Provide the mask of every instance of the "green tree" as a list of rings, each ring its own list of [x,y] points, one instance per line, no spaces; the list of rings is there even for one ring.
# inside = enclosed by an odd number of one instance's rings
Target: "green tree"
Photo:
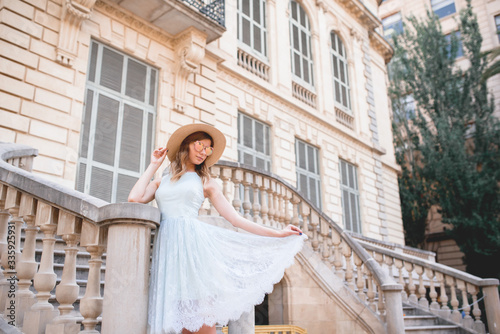
[[[476,18],[468,1],[467,8],[460,12],[459,33],[448,38],[443,35],[439,20],[431,11],[424,21],[409,17],[404,33],[393,39],[395,53],[389,69],[391,81],[390,93],[394,111],[394,130],[397,160],[403,170],[399,180],[403,217],[407,244],[418,246],[424,242],[425,222],[430,207],[437,204],[444,221],[452,226],[447,232],[457,243],[464,254],[468,272],[483,277],[500,277],[500,165],[500,128],[498,120],[493,115],[494,110],[493,101],[482,78],[487,66],[485,55],[480,52],[482,40]],[[469,65],[465,71],[455,65],[455,57],[460,46]],[[408,96],[412,96],[417,107],[412,113],[404,106]]]

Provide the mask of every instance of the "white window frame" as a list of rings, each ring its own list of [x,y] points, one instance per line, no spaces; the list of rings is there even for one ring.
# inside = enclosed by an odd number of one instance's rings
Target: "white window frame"
[[[96,167],[112,174],[112,185],[110,198],[103,199],[113,203],[117,201],[118,179],[120,175],[139,179],[149,162],[154,143],[154,135],[155,131],[158,77],[158,69],[96,41],[91,40],[89,67],[86,84],[86,94],[82,122],[82,129],[80,139],[80,150],[78,162],[76,183],[75,188],[87,194],[91,194],[92,168]],[[105,48],[124,57],[122,72],[122,78],[126,78],[128,61],[134,61],[145,66],[147,72],[145,81],[144,102],[126,95],[126,80],[122,80],[119,92],[99,84],[102,71],[102,55]],[[94,148],[96,139],[97,117],[100,96],[110,98],[118,103],[118,112],[116,128],[115,153],[113,165],[100,162],[94,160]],[[123,120],[125,109],[125,105],[142,110],[142,126],[139,171],[134,171],[119,167],[123,130]],[[95,69],[91,69],[91,63],[94,56],[96,60]],[[90,122],[86,131],[85,118],[90,117]],[[86,157],[83,156],[82,148],[86,145]],[[88,139],[86,134],[88,129]],[[127,200],[123,198],[119,200]]]
[[[345,229],[355,233],[362,234],[362,226],[360,208],[360,203],[359,188],[357,174],[357,167],[342,159],[339,159],[339,173],[341,196],[341,201],[343,216],[343,224]],[[349,177],[349,168],[352,172],[352,181]],[[356,219],[357,221],[353,222],[353,211]],[[344,170],[347,179],[344,181]]]
[[[263,159],[266,167],[264,168],[267,172],[271,172],[272,165],[271,144],[270,140],[271,132],[269,125],[265,123],[261,122],[254,118],[239,112],[238,115],[238,161],[241,163],[245,162],[243,157],[245,153],[250,155],[253,157],[253,161],[252,166],[257,168],[256,158]],[[262,125],[264,129],[264,133],[263,144],[268,154],[265,152],[261,152],[257,151],[256,146],[256,139],[255,130],[256,124]],[[252,131],[252,147],[246,146],[244,143],[244,131]],[[252,123],[251,129],[245,128],[244,123],[245,118],[249,119]]]
[[[392,36],[401,34],[404,30],[403,25],[401,12],[397,12],[382,19],[383,30],[384,32],[384,36],[386,40],[391,40]]]
[[[330,50],[332,65],[333,89],[334,101],[336,106],[351,115],[352,115],[351,98],[351,91],[349,83],[349,69],[347,56],[345,47],[343,42],[339,35],[333,31],[330,33],[331,41],[331,45]],[[343,87],[346,91],[346,96],[344,99],[342,92]],[[343,81],[340,75],[342,69],[344,72],[344,79]],[[335,74],[335,68],[337,68],[337,77]],[[340,101],[337,101],[338,94]],[[337,93],[337,87],[339,88]]]
[[[294,0],[290,0],[290,16],[289,20],[290,28],[290,34],[291,66],[292,76],[294,81],[303,86],[312,90],[314,90],[314,65],[312,53],[312,37],[309,19],[307,14],[301,5]],[[297,55],[300,59],[300,72],[297,76],[294,59]],[[293,8],[295,7],[297,11],[297,18],[304,17],[304,22],[300,22],[293,18]],[[304,62],[307,67],[309,72],[309,80],[304,79]],[[299,45],[295,45],[294,28],[295,27],[299,35],[298,37]],[[306,38],[305,44],[300,37],[303,33]],[[300,15],[302,11],[304,15]]]
[[[266,61],[268,60],[268,48],[267,46],[268,40],[266,24],[266,0],[237,0],[237,14],[238,36],[238,44],[240,48],[261,58]],[[250,41],[251,45],[246,44],[243,40],[243,22],[244,18],[250,22]],[[260,7],[260,23],[254,20],[254,3],[258,3]],[[255,48],[255,30],[258,29],[261,36],[260,41],[261,52]],[[250,17],[242,11],[242,3],[245,1],[249,2]]]
[[[453,0],[430,0],[431,4],[431,7],[433,11],[440,19],[446,17],[447,17],[456,13],[456,8],[455,1]],[[453,7],[453,11],[442,16],[438,14],[437,10],[438,11],[452,5]]]
[[[319,149],[297,138],[295,142],[296,166],[297,188],[303,195],[320,209],[322,208],[321,183],[321,177],[319,163]],[[299,159],[301,159],[299,149],[300,144],[305,145],[305,162],[306,168],[301,168]],[[309,186],[311,179],[315,182],[316,186],[316,193],[317,203],[310,197],[312,196],[311,192],[312,190]],[[307,179],[307,189],[302,189],[300,179],[301,176],[305,176]],[[309,161],[309,156],[307,153],[308,148],[313,150],[313,161]],[[309,169],[311,163],[314,164],[314,171],[310,171]]]
[[[495,33],[497,34],[498,40],[500,43],[500,14],[498,14],[494,16],[495,27],[496,29]]]

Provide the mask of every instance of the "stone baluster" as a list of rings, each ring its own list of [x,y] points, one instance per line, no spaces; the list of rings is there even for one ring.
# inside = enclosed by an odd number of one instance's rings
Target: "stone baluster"
[[[447,283],[450,288],[451,292],[451,299],[450,303],[452,307],[451,320],[457,323],[461,323],[462,318],[460,313],[458,310],[459,302],[457,297],[456,290],[455,286],[456,286],[455,280],[454,278],[450,276],[446,276],[445,278]]]
[[[282,228],[285,226],[286,219],[286,215],[287,207],[285,201],[286,192],[286,188],[282,185],[280,185],[280,189],[278,193],[279,213],[279,221]]]
[[[418,291],[419,295],[419,299],[418,303],[421,308],[428,309],[429,305],[428,301],[426,297],[426,289],[424,285],[423,274],[424,274],[424,270],[423,266],[415,265],[415,272],[418,274],[419,278],[419,286]]]
[[[402,301],[405,302],[408,300],[408,296],[406,292],[405,286],[406,286],[403,272],[404,264],[402,260],[394,258],[394,264],[398,271],[399,278],[398,279],[399,283],[403,288],[401,293]]]
[[[44,233],[41,259],[38,271],[34,277],[34,287],[38,292],[36,295],[37,301],[30,310],[25,313],[23,332],[30,334],[40,333],[45,330],[46,325],[51,322],[53,318],[57,315],[57,311],[55,311],[53,305],[49,303],[50,293],[55,286],[57,278],[53,268],[54,256],[55,235],[58,222],[59,213],[57,209],[48,204],[38,201],[37,212],[35,224]]]
[[[7,268],[7,262],[3,262],[7,260],[7,252],[8,250],[7,243],[8,223],[10,216],[9,212],[5,208],[5,200],[7,192],[8,186],[0,184],[0,263],[4,269],[0,268],[0,314],[4,313],[5,306],[5,302],[7,298],[9,288],[8,287],[9,283],[5,275],[5,271]]]
[[[339,278],[343,280],[344,278],[343,264],[342,257],[342,248],[341,244],[342,240],[341,236],[337,231],[332,229],[332,236],[334,264],[335,269],[335,273]]]
[[[20,259],[21,228],[24,222],[19,215],[20,204],[21,200],[21,193],[12,187],[8,187],[4,206],[7,209],[11,216],[8,226],[7,248],[7,252],[3,254],[5,258],[2,263],[6,264],[4,273],[8,282],[8,292],[5,307],[5,315],[10,323],[14,323],[18,325],[20,320],[17,306],[16,304],[18,295],[17,292],[18,288],[17,277],[17,265]]]
[[[461,280],[457,280],[457,286],[460,291],[461,289],[462,295],[462,311],[463,309],[465,315],[463,316],[462,321],[462,325],[467,328],[472,329],[473,327],[473,320],[470,314],[471,308],[468,301],[467,288],[467,286],[465,282]]]
[[[385,255],[384,258],[384,262],[387,266],[388,270],[388,275],[392,278],[394,278],[395,277],[393,271],[393,263],[394,259],[390,256],[389,255]]]
[[[481,311],[478,302],[477,294],[479,293],[479,289],[475,285],[467,283],[467,290],[470,295],[471,293],[472,299],[472,313],[474,317],[474,323],[472,329],[478,333],[485,333],[485,326],[483,322],[481,320]]]
[[[434,271],[430,269],[426,268],[426,270],[425,268],[426,274],[429,279],[430,285],[429,297],[431,298],[431,302],[429,308],[433,313],[437,314],[439,311],[439,305],[437,301],[437,293],[435,288],[435,284]]]
[[[330,248],[328,244],[329,238],[329,231],[330,227],[327,221],[326,221],[322,219],[320,221],[320,233],[322,237],[322,255],[323,261],[327,262],[328,264],[331,253],[330,255]]]
[[[299,208],[300,199],[296,194],[292,194],[290,201],[292,204],[292,213],[293,215],[289,223],[295,226],[298,227],[300,226],[300,220],[299,215],[300,217]]]
[[[447,319],[450,315],[450,310],[447,304],[449,299],[446,293],[446,287],[445,283],[444,276],[441,272],[436,272],[436,277],[440,285],[440,293],[441,309],[439,313],[443,318]]]
[[[302,217],[303,223],[301,227],[302,230],[305,235],[307,235],[310,240],[312,238],[312,234],[309,228],[310,220],[311,209],[310,208],[306,203],[302,202],[301,201],[300,209],[300,213]]]
[[[270,180],[267,178],[263,178],[263,181],[260,187],[261,199],[260,197],[261,203],[261,209],[262,223],[267,226],[270,226],[270,223],[268,214],[269,210],[268,201],[268,192]]]
[[[366,296],[368,297],[368,304],[371,309],[375,312],[377,312],[377,306],[375,302],[375,293],[374,288],[373,275],[371,271],[365,266],[365,273],[367,277],[367,292]]]
[[[229,168],[221,168],[220,177],[220,178],[222,181],[222,190],[224,195],[226,199],[230,202],[230,192],[229,181],[231,178],[232,174],[232,170]]]
[[[314,250],[315,251],[319,251],[319,244],[320,244],[318,231],[320,219],[318,213],[317,215],[316,211],[312,210],[311,215],[311,219],[310,224],[311,222],[312,236],[312,246]]]
[[[357,290],[358,294],[357,292],[358,297],[361,301],[366,302],[366,296],[364,292],[364,279],[363,270],[362,266],[363,262],[359,256],[355,253],[353,253],[353,261],[356,267],[356,271],[357,277],[356,282]]]
[[[51,324],[47,325],[46,334],[69,333],[78,333],[81,325],[77,324],[77,318],[71,313],[74,309],[73,305],[78,297],[80,288],[76,282],[76,258],[78,251],[77,245],[80,239],[82,219],[60,209],[57,230],[57,235],[61,235],[66,244],[65,250],[65,257],[63,270],[60,282],[56,288],[56,298],[59,304],[59,316],[56,317]]]
[[[275,187],[275,183],[274,181],[269,179],[269,187],[267,188],[268,196],[268,203],[269,211],[268,209],[269,222],[269,226],[270,226],[274,227],[275,225],[274,217],[275,211],[274,201],[274,197],[273,195]]]
[[[37,262],[35,261],[36,239],[38,228],[35,224],[35,220],[37,207],[37,200],[27,194],[22,194],[19,212],[19,216],[22,217],[26,224],[25,233],[25,239],[21,256],[17,266],[17,270],[19,291],[16,297],[17,302],[16,302],[18,317],[18,326],[22,327],[25,312],[31,308],[36,301],[33,293],[30,289],[32,282],[37,270],[38,266]]]
[[[242,203],[240,199],[240,184],[242,183],[243,177],[243,171],[238,169],[233,169],[232,174],[232,181],[234,185],[234,195],[232,203],[233,206],[238,213],[241,213],[240,208],[241,210]]]
[[[377,283],[378,298],[378,302],[377,307],[378,305],[378,311],[381,318],[385,321],[386,315],[386,307],[384,299],[384,292],[380,285],[378,284]]]
[[[373,252],[373,257],[380,266],[382,267],[383,261],[383,256],[384,258],[383,254],[382,254],[378,252]]]
[[[342,251],[343,255],[345,259],[346,266],[345,275],[345,279],[347,283],[347,286],[353,291],[355,291],[355,285],[353,279],[353,267],[351,259],[352,255],[352,251],[350,246],[344,241],[343,240]]]
[[[291,216],[290,209],[290,204],[291,202],[293,207],[292,199],[293,197],[292,191],[290,189],[284,188],[285,189],[284,196],[283,201],[284,199],[284,214],[285,212],[284,221],[284,225],[286,226],[290,224],[291,224],[292,214]]]
[[[282,185],[275,181],[273,189],[274,195],[273,197],[274,201],[273,207],[274,205],[274,227],[280,228],[280,222],[281,210],[280,205],[279,194],[281,190],[281,186]]]
[[[97,318],[101,315],[103,307],[103,299],[100,292],[101,269],[102,261],[102,255],[105,249],[104,244],[104,230],[93,224],[84,220],[82,224],[81,245],[89,252],[91,257],[88,262],[89,268],[88,276],[85,294],[80,303],[80,311],[84,319],[82,322],[84,329],[79,333],[92,334],[98,334],[99,332],[95,328],[98,322]]]
[[[413,276],[413,272],[414,268],[413,264],[409,262],[405,262],[405,269],[406,269],[408,273],[409,279],[408,287],[410,294],[408,298],[408,301],[413,304],[418,304],[418,300],[416,294],[415,295],[416,289],[416,287],[414,283]]]
[[[253,180],[253,176],[250,172],[245,172],[243,181],[244,195],[243,207],[244,213],[244,217],[249,220],[253,220],[250,211],[252,207],[252,204],[250,200],[250,187],[252,184]]]
[[[257,223],[262,224],[261,209],[261,207],[259,199],[259,189],[261,188],[262,184],[262,176],[258,174],[254,175],[253,189],[253,205],[252,207],[254,215],[253,217],[253,221]]]

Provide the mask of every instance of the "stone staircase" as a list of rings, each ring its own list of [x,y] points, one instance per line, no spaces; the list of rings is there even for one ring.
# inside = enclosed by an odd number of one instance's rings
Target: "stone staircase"
[[[405,334],[463,334],[476,333],[449,321],[437,315],[409,304],[404,304],[403,307]]]

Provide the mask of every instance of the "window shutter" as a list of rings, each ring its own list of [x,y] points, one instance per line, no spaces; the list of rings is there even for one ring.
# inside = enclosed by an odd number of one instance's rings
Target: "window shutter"
[[[136,172],[140,172],[142,138],[143,118],[143,110],[125,104],[123,116],[123,121],[121,137],[120,156],[119,167]]]
[[[122,55],[107,48],[103,48],[102,64],[101,69],[101,77],[100,84],[105,87],[109,88],[117,92],[121,92],[121,88],[123,71],[123,66],[124,58]]]
[[[116,142],[117,127],[119,108],[119,101],[115,100],[104,95],[99,95],[99,103],[97,113],[97,118],[94,141],[93,160],[99,162],[112,166],[114,165]]]

